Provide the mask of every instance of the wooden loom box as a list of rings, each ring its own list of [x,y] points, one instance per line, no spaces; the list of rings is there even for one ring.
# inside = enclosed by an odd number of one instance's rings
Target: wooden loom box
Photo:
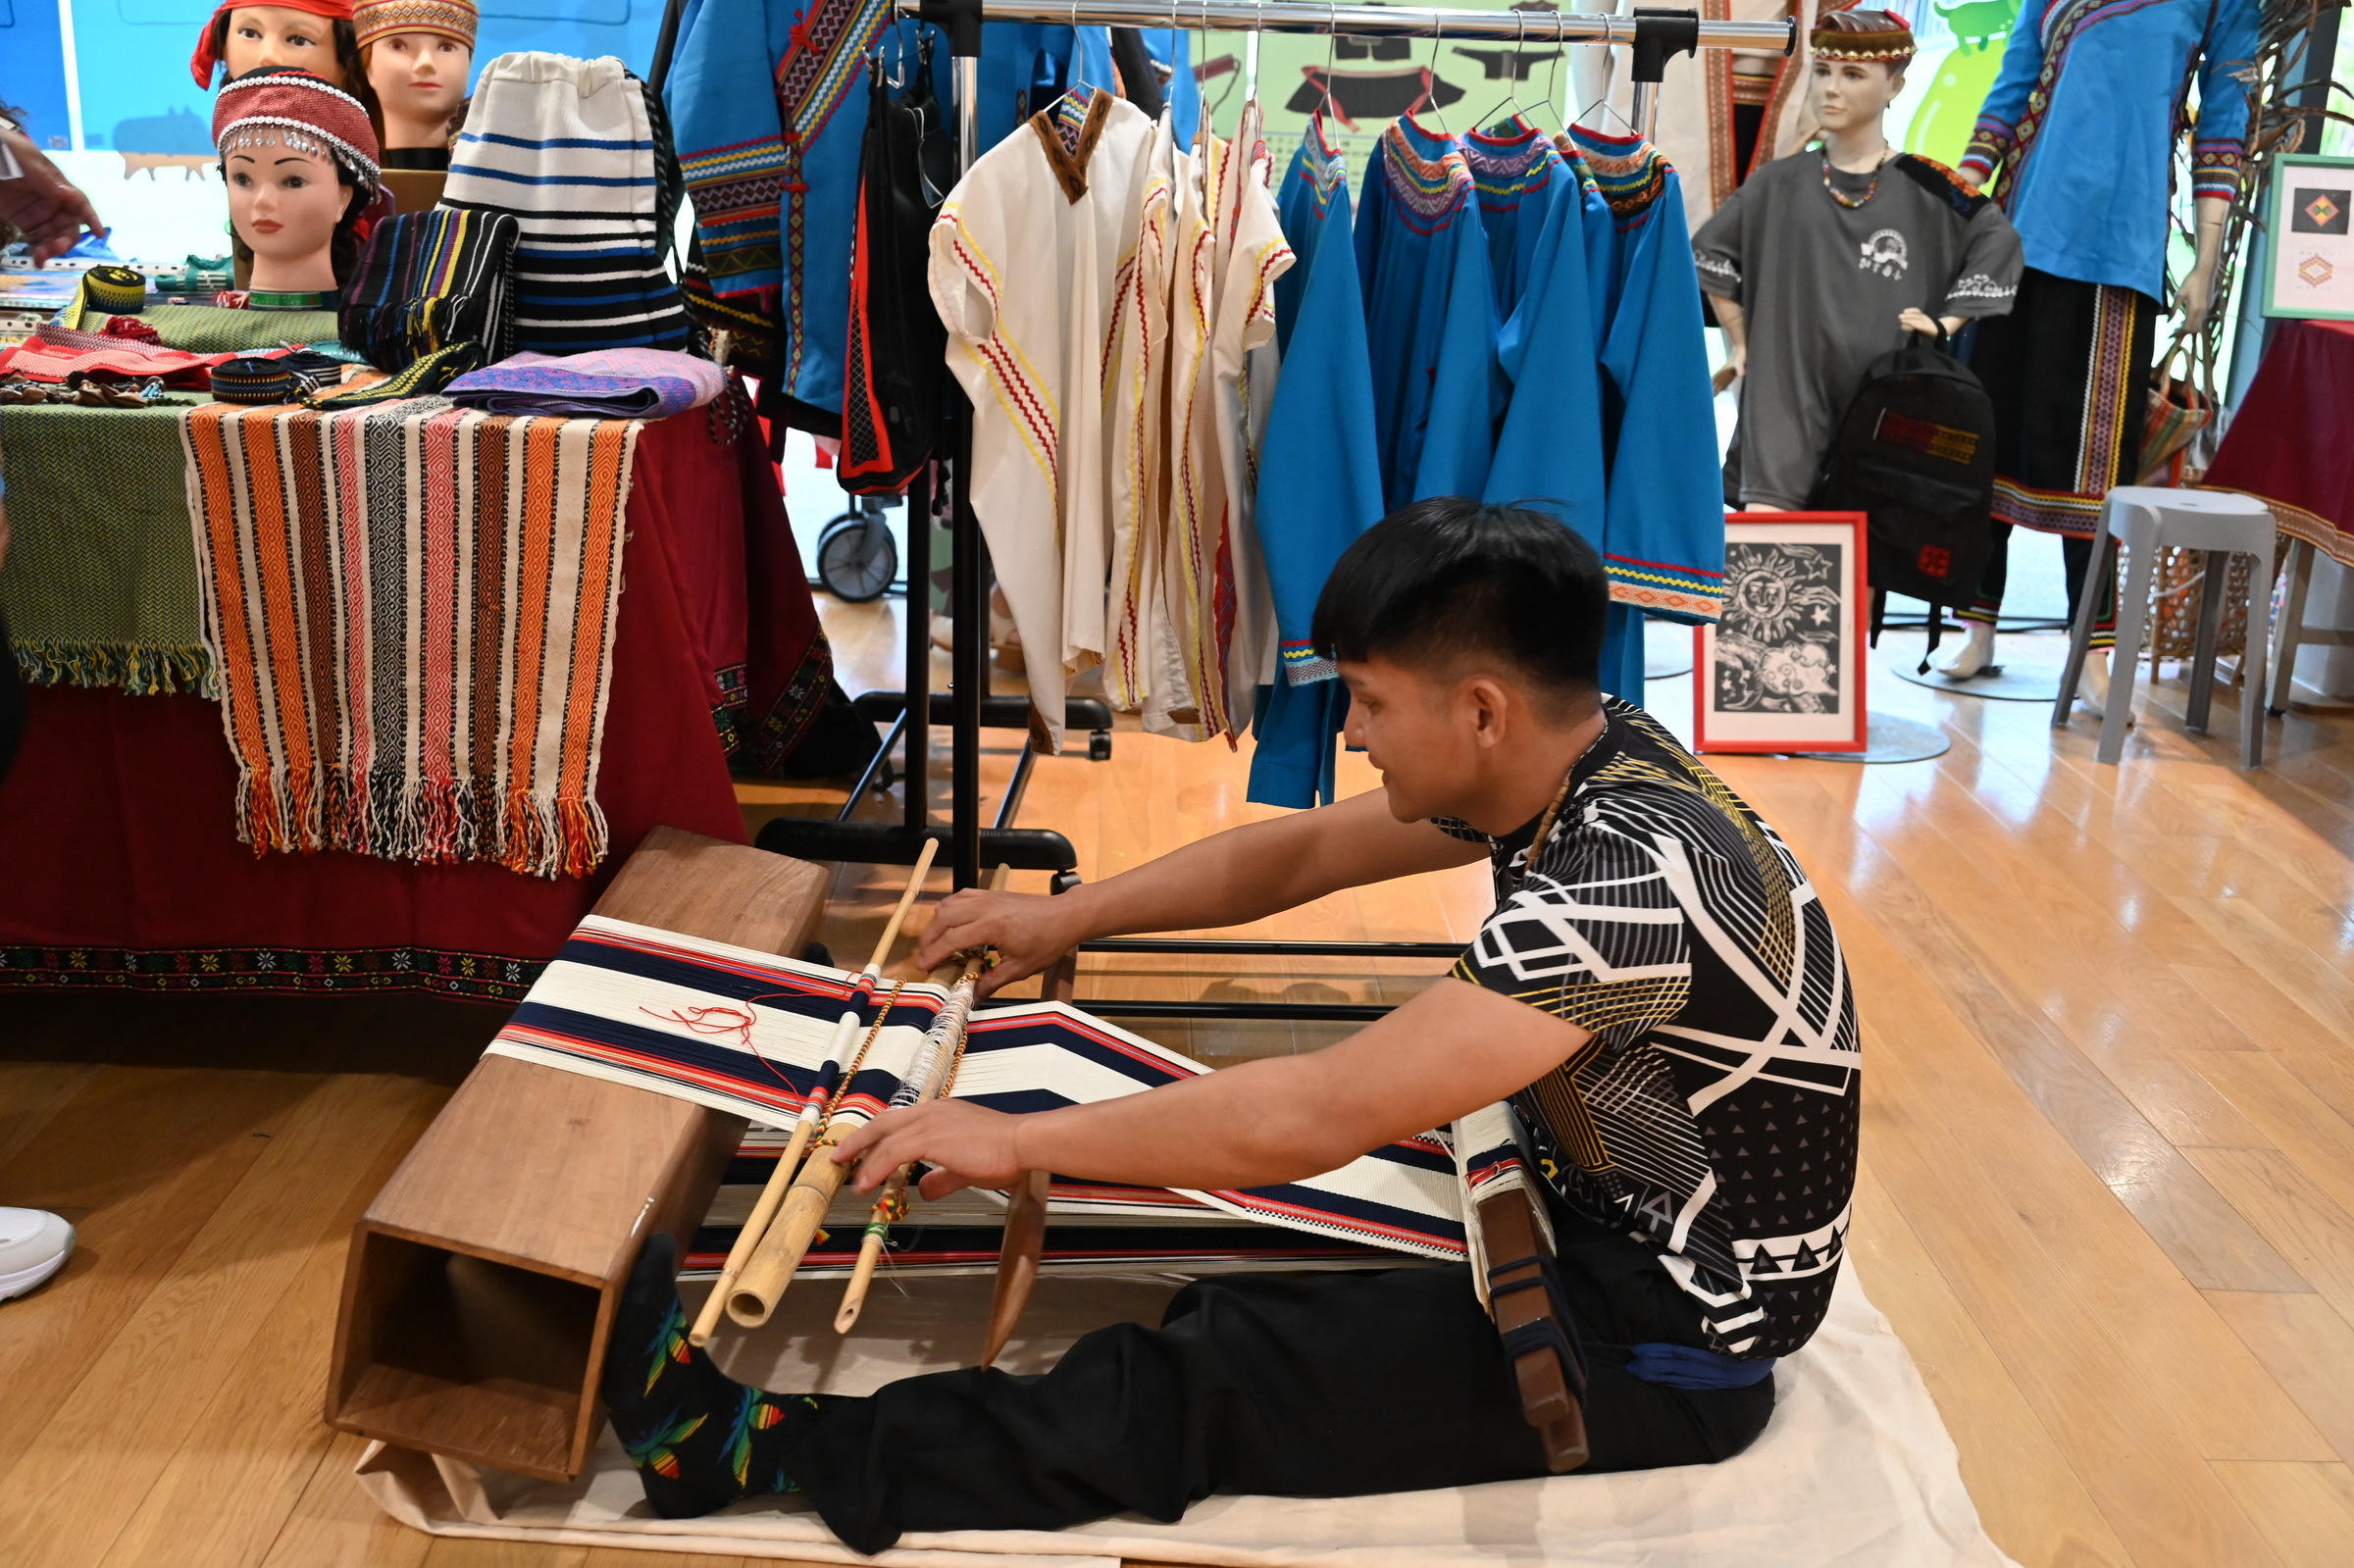
[[[327,1423],[340,1430],[548,1480],[570,1480],[584,1468],[601,1419],[597,1380],[619,1295],[644,1238],[665,1230],[686,1241],[706,1211],[746,1122],[669,1096],[508,1058],[485,1056],[358,1221],[349,1252],[327,1398]],[[594,908],[601,915],[782,954],[799,954],[822,915],[828,872],[810,864],[664,828],[649,834]]]

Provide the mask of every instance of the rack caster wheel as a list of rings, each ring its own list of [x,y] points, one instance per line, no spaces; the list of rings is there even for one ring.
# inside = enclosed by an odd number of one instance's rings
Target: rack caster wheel
[[[1091,761],[1101,762],[1110,760],[1112,753],[1112,738],[1110,731],[1091,731],[1088,746],[1088,754]]]
[[[1081,879],[1075,871],[1061,871],[1053,874],[1050,883],[1050,890],[1052,894],[1058,895],[1078,887],[1081,884]]]

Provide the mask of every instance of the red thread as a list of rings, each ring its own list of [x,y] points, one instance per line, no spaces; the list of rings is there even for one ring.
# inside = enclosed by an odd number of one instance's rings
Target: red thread
[[[714,1037],[734,1034],[737,1045],[749,1053],[786,1087],[797,1094],[801,1092],[789,1077],[763,1055],[751,1037],[758,1018],[748,1009],[761,1002],[779,998],[791,1000],[805,993],[791,991],[775,991],[750,995],[742,1008],[728,1005],[698,1006],[662,1012],[640,1006],[640,1013],[682,1026],[691,1033]],[[861,975],[846,1001],[852,1005],[869,991],[869,978]]]

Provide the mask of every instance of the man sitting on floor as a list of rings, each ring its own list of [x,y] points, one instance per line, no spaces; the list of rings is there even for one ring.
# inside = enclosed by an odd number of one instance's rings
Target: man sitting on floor
[[[1147,1186],[1217,1189],[1296,1181],[1509,1096],[1531,1136],[1553,1214],[1564,1295],[1586,1357],[1589,1471],[1720,1461],[1757,1438],[1773,1407],[1772,1361],[1803,1346],[1826,1312],[1843,1249],[1856,1158],[1859,1053],[1849,978],[1824,909],[1779,836],[1640,708],[1601,696],[1596,680],[1607,599],[1601,560],[1576,533],[1535,513],[1445,497],[1402,509],[1352,545],[1321,594],[1313,633],[1351,690],[1348,737],[1383,772],[1384,788],[1327,808],[1235,829],[1058,898],[963,891],[944,902],[922,945],[926,966],[986,943],[1002,956],[985,989],[1039,972],[1083,940],[1114,934],[1207,928],[1257,920],[1335,890],[1491,858],[1498,905],[1448,979],[1329,1049],[1238,1065],[1128,1097],[1014,1117],[953,1099],[881,1116],[835,1150],[871,1191],[900,1163],[925,1162],[924,1195],[1010,1184],[1024,1169]],[[605,1398],[658,1514],[701,1514],[747,1494],[798,1490],[844,1542],[871,1553],[911,1530],[1050,1529],[1126,1511],[1168,1522],[1212,1492],[1338,1496],[1545,1476],[1545,1454],[1464,1265],[1199,1282],[1177,1294],[1158,1330],[1121,1323],[1082,1337],[1044,1377],[973,1368],[902,1379],[864,1398],[768,1393],[733,1383],[685,1341],[672,1243],[657,1237],[632,1278],[605,1376]]]

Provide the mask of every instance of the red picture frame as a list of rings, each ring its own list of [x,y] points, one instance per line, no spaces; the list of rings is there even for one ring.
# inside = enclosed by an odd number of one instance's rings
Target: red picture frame
[[[1740,512],[1726,515],[1726,577],[1721,620],[1694,628],[1694,736],[1696,752],[1779,754],[1860,752],[1867,749],[1868,605],[1868,517],[1860,512]]]

